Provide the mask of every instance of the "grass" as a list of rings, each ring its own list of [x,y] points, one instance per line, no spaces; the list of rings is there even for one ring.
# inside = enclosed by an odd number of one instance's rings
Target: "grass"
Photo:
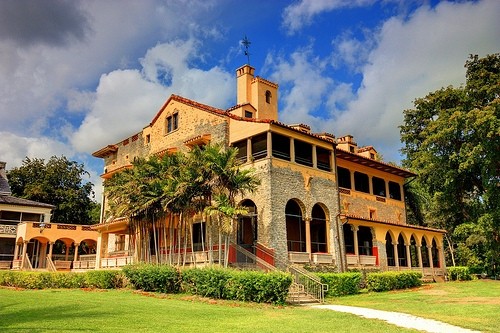
[[[327,303],[357,306],[382,310],[402,312],[440,321],[466,328],[488,332],[498,332],[500,325],[500,281],[484,280],[474,280],[476,281],[439,283],[426,285],[416,289],[381,293],[364,293],[358,295],[334,298],[328,298]]]
[[[47,332],[51,331],[66,332],[245,332],[332,332],[336,331],[347,332],[416,332],[397,327],[380,321],[361,318],[353,315],[324,310],[301,307],[281,307],[237,302],[208,300],[186,295],[168,295],[142,294],[128,290],[93,291],[57,289],[50,290],[19,290],[0,287],[0,332]]]

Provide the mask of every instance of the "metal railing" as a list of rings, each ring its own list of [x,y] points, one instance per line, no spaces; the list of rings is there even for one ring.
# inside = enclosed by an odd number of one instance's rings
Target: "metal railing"
[[[249,262],[255,265],[255,267],[266,271],[274,271],[278,269],[264,260],[258,257],[254,254],[241,246],[231,241],[231,245],[236,249],[236,251],[243,255],[247,258],[250,259],[247,263]]]
[[[289,265],[288,270],[294,278],[295,283],[303,286],[304,293],[308,294],[310,296],[320,303],[323,303],[325,294],[328,290],[328,285],[322,283],[318,277],[314,275],[302,268],[298,266],[294,265]]]
[[[57,270],[50,256],[47,256],[46,259],[46,267],[48,271],[53,272],[57,271]]]

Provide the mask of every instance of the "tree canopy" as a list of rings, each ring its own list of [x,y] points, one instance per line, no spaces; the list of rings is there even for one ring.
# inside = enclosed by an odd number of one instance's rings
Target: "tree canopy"
[[[139,158],[132,163],[132,168],[116,173],[104,183],[108,205],[106,215],[109,220],[121,217],[130,218],[130,232],[135,233],[138,229],[147,239],[152,233],[154,246],[151,250],[149,241],[139,245],[139,260],[146,260],[150,255],[159,253],[159,243],[163,241],[156,234],[164,235],[163,243],[166,243],[166,235],[170,234],[170,244],[173,244],[174,229],[177,229],[178,240],[176,249],[171,246],[168,258],[159,259],[171,263],[171,255],[177,249],[180,258],[181,230],[188,230],[183,233],[185,247],[189,236],[188,223],[192,222],[189,218],[196,214],[206,214],[204,220],[211,223],[207,227],[218,231],[221,239],[224,235],[225,249],[229,249],[229,235],[232,229],[232,223],[238,214],[247,212],[236,201],[236,197],[255,190],[259,182],[252,169],[240,169],[237,157],[237,149],[224,147],[220,145],[208,145],[203,147],[196,146],[186,154],[180,152],[159,157],[154,155],[147,159]],[[155,222],[167,216],[171,217],[169,221],[158,226]],[[179,217],[179,225],[174,220],[174,215]]]
[[[494,54],[481,58],[472,54],[465,63],[466,73],[466,82],[464,86],[443,88],[415,100],[414,109],[404,110],[404,123],[401,127],[401,139],[404,145],[402,151],[405,156],[402,164],[418,174],[418,179],[410,188],[411,208],[415,222],[447,230],[451,251],[455,256],[459,264],[472,266],[480,270],[495,271],[499,263],[500,227],[500,54]]]
[[[7,172],[7,175],[11,189],[12,195],[35,201],[51,204],[56,207],[53,212],[51,220],[58,223],[89,224],[100,222],[96,218],[96,213],[99,209],[100,205],[92,200],[94,195],[92,182],[84,182],[84,177],[88,175],[83,165],[76,162],[68,160],[65,156],[58,157],[52,156],[46,163],[44,159],[36,158],[31,159],[27,157],[23,160],[22,165]]]

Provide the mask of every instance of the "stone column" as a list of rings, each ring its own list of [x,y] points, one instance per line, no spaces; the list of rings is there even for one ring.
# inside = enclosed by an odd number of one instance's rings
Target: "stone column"
[[[395,268],[396,266],[399,270],[399,259],[398,248],[398,244],[396,241],[395,243],[391,243],[393,244],[394,252]]]
[[[251,138],[248,138],[247,141],[247,162],[253,161],[252,160],[252,143]]]
[[[27,251],[28,241],[24,241],[22,251],[21,265],[21,269],[23,269],[25,264]]]
[[[313,144],[312,147],[312,156],[313,168],[317,168],[317,149],[316,145]]]
[[[353,232],[354,247],[354,251],[356,256],[356,261],[359,266],[359,264],[360,260],[359,255],[358,236],[357,233],[359,229],[359,227],[354,225],[351,225],[351,229]]]
[[[419,263],[417,264],[419,264],[419,268],[423,269],[423,263],[422,256],[421,245],[417,245],[416,247],[417,249],[418,259]]]
[[[49,252],[48,257],[52,260],[53,247],[54,243],[55,242],[49,242]]]
[[[439,268],[444,269],[445,269],[444,256],[443,247],[438,246],[438,252],[439,264]]]
[[[78,243],[74,243],[74,256],[73,261],[77,261],[78,259],[78,248],[80,244]]]
[[[65,261],[68,261],[69,257],[69,252],[70,246],[66,244],[65,245]]]
[[[98,231],[98,235],[97,239],[96,250],[95,269],[100,269],[101,265],[102,251],[102,232],[100,231]]]
[[[272,157],[272,135],[271,131],[268,131],[267,134],[267,141],[266,139],[267,147],[267,156],[268,158]]]
[[[309,259],[311,260],[311,242],[310,225],[311,219],[310,217],[306,217],[303,222],[305,222],[305,230],[306,236],[305,234],[306,240],[306,251],[309,255]]]
[[[294,138],[290,138],[290,160],[291,162],[295,162],[295,153]]]
[[[429,266],[432,270],[433,266],[433,259],[432,250],[432,246],[427,246],[429,262]]]
[[[406,249],[407,261],[407,267],[409,268],[413,267],[411,265],[411,257],[410,246],[409,244],[405,244]]]
[[[20,244],[16,243],[15,245],[14,252],[13,260],[17,260],[18,259],[19,251]]]

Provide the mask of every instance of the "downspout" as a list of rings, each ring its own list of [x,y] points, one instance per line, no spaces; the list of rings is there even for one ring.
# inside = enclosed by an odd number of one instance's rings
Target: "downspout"
[[[341,230],[338,226],[342,224],[340,218],[340,211],[341,207],[340,202],[340,193],[338,183],[337,160],[336,152],[336,148],[337,144],[334,142],[332,143],[333,151],[333,158],[335,170],[335,188],[337,195],[337,202],[338,214],[336,214],[335,222],[336,224],[339,255],[339,272],[346,272],[345,261],[345,250],[344,252],[345,245],[343,245],[343,232],[341,235]]]

